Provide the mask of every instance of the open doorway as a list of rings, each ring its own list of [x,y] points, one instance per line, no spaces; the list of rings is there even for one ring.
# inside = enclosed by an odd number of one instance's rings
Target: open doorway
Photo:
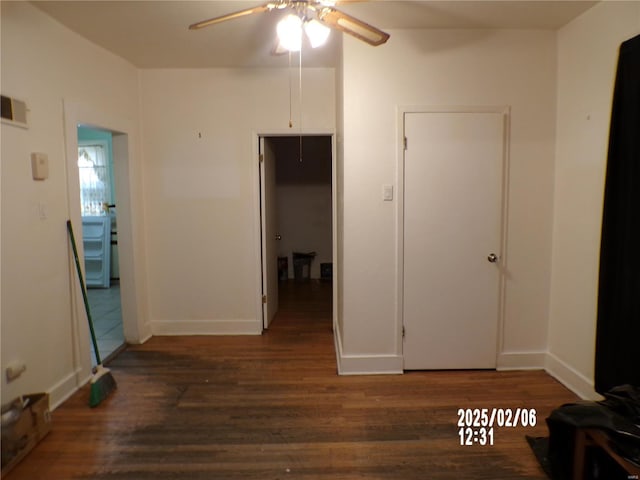
[[[122,315],[118,253],[116,182],[114,171],[113,144],[113,132],[80,125],[77,129],[78,145],[78,172],[80,195],[80,207],[82,226],[82,237],[84,256],[85,278],[89,303],[100,356],[104,360],[116,354],[125,345]],[[96,363],[95,355],[92,353],[92,363]],[[93,351],[93,342],[89,344]]]
[[[332,135],[305,135],[301,136],[260,136],[260,143],[262,270],[262,284],[264,328],[268,328],[272,321],[278,318],[278,311],[286,311],[286,315],[298,315],[302,319],[307,317],[302,313],[312,310],[328,311],[331,319],[333,295],[334,231],[333,158]]]
[[[117,222],[118,261],[122,322],[126,343],[144,343],[151,335],[146,308],[146,288],[144,280],[144,260],[139,239],[142,235],[143,226],[140,193],[141,185],[140,162],[135,161],[137,138],[136,125],[126,118],[112,115],[88,105],[64,100],[65,133],[65,155],[68,201],[68,217],[74,226],[79,257],[84,262],[84,243],[82,237],[82,219],[78,167],[78,126],[90,126],[97,130],[111,133],[113,152],[113,170],[116,188]],[[74,266],[70,263],[70,290],[72,314],[70,320],[74,347],[73,352],[77,386],[83,385],[92,374],[92,357],[84,304]]]

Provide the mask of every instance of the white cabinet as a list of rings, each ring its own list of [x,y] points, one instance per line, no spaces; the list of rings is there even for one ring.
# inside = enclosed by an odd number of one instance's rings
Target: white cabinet
[[[84,216],[82,220],[86,283],[87,287],[110,288],[110,264],[111,242],[111,216]]]

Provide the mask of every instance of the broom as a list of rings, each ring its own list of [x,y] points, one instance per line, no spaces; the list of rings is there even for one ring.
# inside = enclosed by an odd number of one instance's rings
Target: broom
[[[94,349],[97,365],[90,381],[90,392],[89,403],[90,407],[95,407],[105,399],[116,387],[116,383],[109,369],[103,366],[100,356],[92,319],[85,285],[80,264],[71,221],[67,219],[67,228],[70,238],[73,251],[76,268],[79,278],[87,317],[92,341]]]

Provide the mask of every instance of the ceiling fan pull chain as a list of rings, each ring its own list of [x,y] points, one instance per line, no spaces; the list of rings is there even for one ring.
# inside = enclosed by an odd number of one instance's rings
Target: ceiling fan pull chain
[[[300,48],[299,53],[299,130],[300,134],[299,139],[299,160],[302,164],[303,159],[302,146],[303,141],[302,134],[302,102],[303,98],[302,87],[302,48]]]
[[[289,51],[288,54],[289,67],[288,71],[289,89],[289,128],[293,128],[292,115],[292,78],[291,80],[292,74],[291,55],[291,51]]]

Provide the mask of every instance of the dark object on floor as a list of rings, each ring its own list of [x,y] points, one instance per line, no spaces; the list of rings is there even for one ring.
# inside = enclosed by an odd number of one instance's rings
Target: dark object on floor
[[[82,292],[90,332],[97,364],[96,368],[90,382],[90,392],[89,403],[90,407],[95,407],[105,399],[116,387],[116,383],[109,369],[105,368],[102,364],[99,352],[96,336],[90,311],[86,288],[81,268],[71,221],[67,219],[67,228],[72,247],[77,272]]]
[[[640,472],[640,395],[640,387],[626,385],[615,388],[605,394],[605,399],[598,402],[583,401],[564,405],[554,410],[546,420],[550,432],[548,456],[553,480],[570,480],[575,478],[576,469],[583,468],[585,473],[577,477],[586,480],[628,478],[628,473]]]
[[[327,281],[331,281],[333,277],[333,274],[332,263],[330,262],[326,263],[321,263],[320,266],[320,270],[321,280]]]
[[[551,470],[551,466],[548,457],[549,437],[532,437],[527,435],[525,437],[533,452],[540,465],[548,478],[552,479]]]
[[[294,280],[299,281],[309,280],[310,276],[311,264],[316,255],[316,252],[303,253],[297,252],[292,253],[294,272]]]
[[[613,101],[610,131],[604,200],[600,260],[595,369],[595,390],[602,394],[617,385],[625,384],[640,385],[640,369],[638,365],[637,347],[640,336],[640,274],[640,248],[640,187],[640,106],[640,35],[622,43],[620,49]]]
[[[277,257],[278,280],[283,281],[289,280],[288,279],[288,257],[284,256],[286,257]]]

